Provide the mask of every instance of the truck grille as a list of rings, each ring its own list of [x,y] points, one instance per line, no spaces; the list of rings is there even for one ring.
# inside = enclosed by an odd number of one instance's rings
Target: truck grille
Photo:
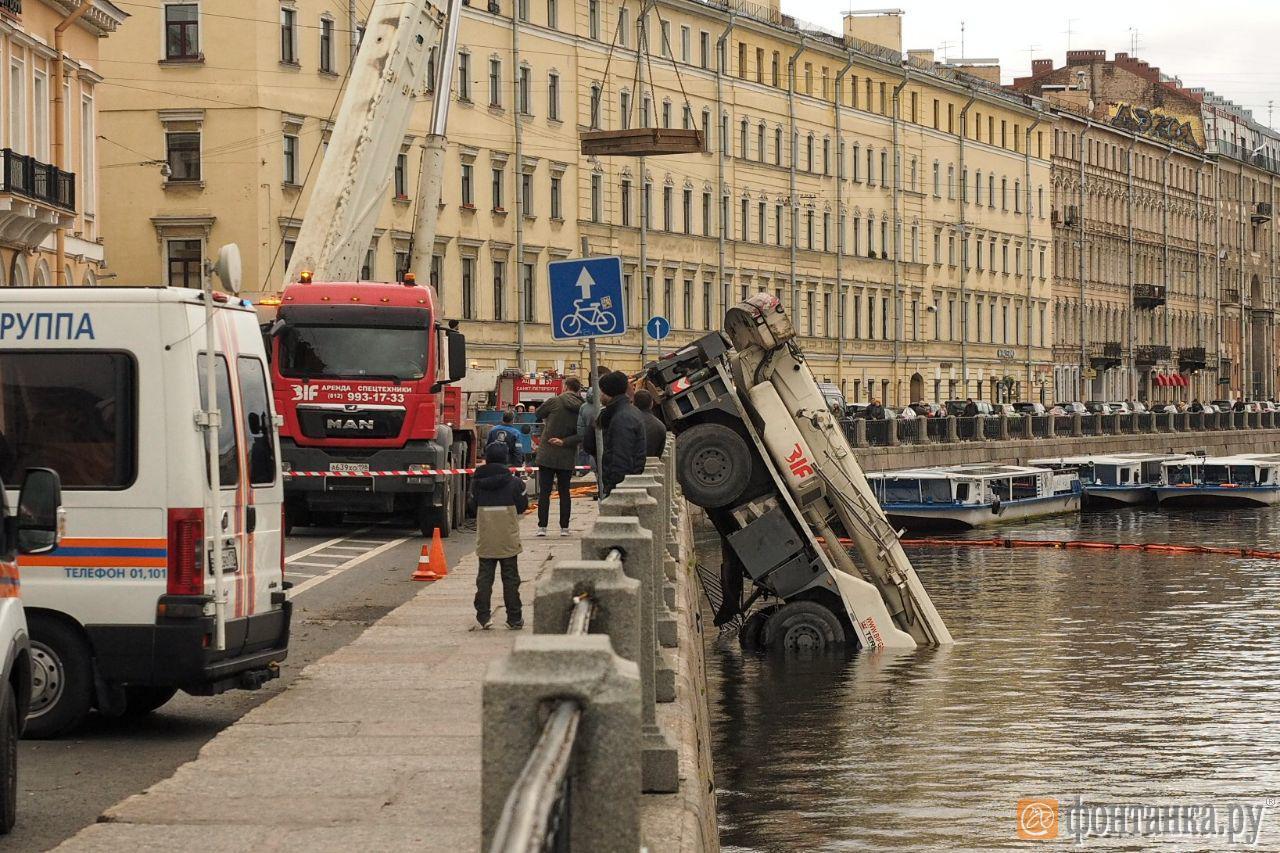
[[[315,439],[333,438],[346,439],[382,439],[399,437],[406,415],[404,408],[299,407],[298,414],[300,429],[304,436]]]

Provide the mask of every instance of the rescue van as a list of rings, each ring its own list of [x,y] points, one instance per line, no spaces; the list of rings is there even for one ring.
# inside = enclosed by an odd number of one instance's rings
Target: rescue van
[[[17,742],[23,731],[31,693],[32,677],[29,636],[20,596],[20,581],[16,558],[17,554],[40,554],[53,550],[59,542],[60,518],[59,480],[55,472],[42,469],[26,471],[16,514],[11,516],[0,485],[0,834],[8,834],[16,824],[18,779]]]
[[[277,431],[264,346],[251,304],[218,292],[212,300],[218,430],[217,498],[206,448],[208,330],[203,292],[184,288],[5,288],[0,295],[0,476],[7,482],[28,467],[46,467],[61,474],[67,533],[57,548],[46,554],[20,557],[25,609],[30,630],[33,683],[27,735],[50,738],[76,728],[93,708],[108,716],[145,714],[161,706],[179,690],[207,696],[236,688],[255,689],[276,676],[287,651],[291,610],[283,574],[283,492]]]

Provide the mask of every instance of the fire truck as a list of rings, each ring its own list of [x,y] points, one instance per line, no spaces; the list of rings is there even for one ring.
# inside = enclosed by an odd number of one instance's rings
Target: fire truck
[[[475,431],[462,420],[461,398],[452,385],[467,375],[466,341],[454,322],[445,321],[435,289],[417,283],[411,271],[394,283],[360,281],[361,270],[413,111],[413,101],[426,87],[430,52],[438,46],[442,57],[454,56],[461,11],[457,0],[443,10],[427,0],[377,1],[353,66],[287,271],[282,292],[258,302],[276,310],[267,327],[275,402],[283,418],[281,441],[286,477],[286,525],[334,524],[347,512],[413,515],[425,536],[437,529],[446,537],[460,518],[466,482],[452,471],[471,466],[475,452]],[[436,97],[423,157],[410,270],[426,268],[433,248],[450,97]],[[454,62],[438,62],[434,92],[449,93]]]

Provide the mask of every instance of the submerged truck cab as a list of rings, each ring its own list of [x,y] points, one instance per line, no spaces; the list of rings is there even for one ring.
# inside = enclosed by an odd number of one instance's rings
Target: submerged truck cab
[[[213,518],[206,436],[199,417],[205,409],[205,305],[200,291],[171,288],[6,288],[0,296],[0,479],[12,485],[28,467],[51,468],[61,476],[66,531],[56,550],[19,557],[26,615],[30,627],[33,686],[27,734],[47,738],[72,730],[95,708],[107,716],[148,713],[182,689],[197,696],[259,686],[276,676],[287,653],[291,610],[283,574],[282,481],[266,358],[253,307],[218,293],[213,312],[221,512]],[[213,574],[213,543],[221,550],[221,583]],[[215,607],[215,589],[225,588],[223,608]]]
[[[312,283],[308,280],[284,288],[274,320],[267,328],[272,357],[272,382],[276,405],[283,416],[281,435],[289,525],[336,524],[344,512],[411,515],[427,536],[437,527],[445,537],[456,523],[454,478],[439,472],[460,466],[468,457],[466,442],[445,421],[441,396],[444,385],[460,378],[465,370],[465,338],[439,319],[434,290],[413,284],[357,283]]]

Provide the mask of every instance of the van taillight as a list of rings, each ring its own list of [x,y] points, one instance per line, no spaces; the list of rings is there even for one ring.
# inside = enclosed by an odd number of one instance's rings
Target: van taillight
[[[202,595],[204,591],[203,555],[204,537],[204,509],[170,509],[168,513],[168,568],[167,591],[169,595]]]

